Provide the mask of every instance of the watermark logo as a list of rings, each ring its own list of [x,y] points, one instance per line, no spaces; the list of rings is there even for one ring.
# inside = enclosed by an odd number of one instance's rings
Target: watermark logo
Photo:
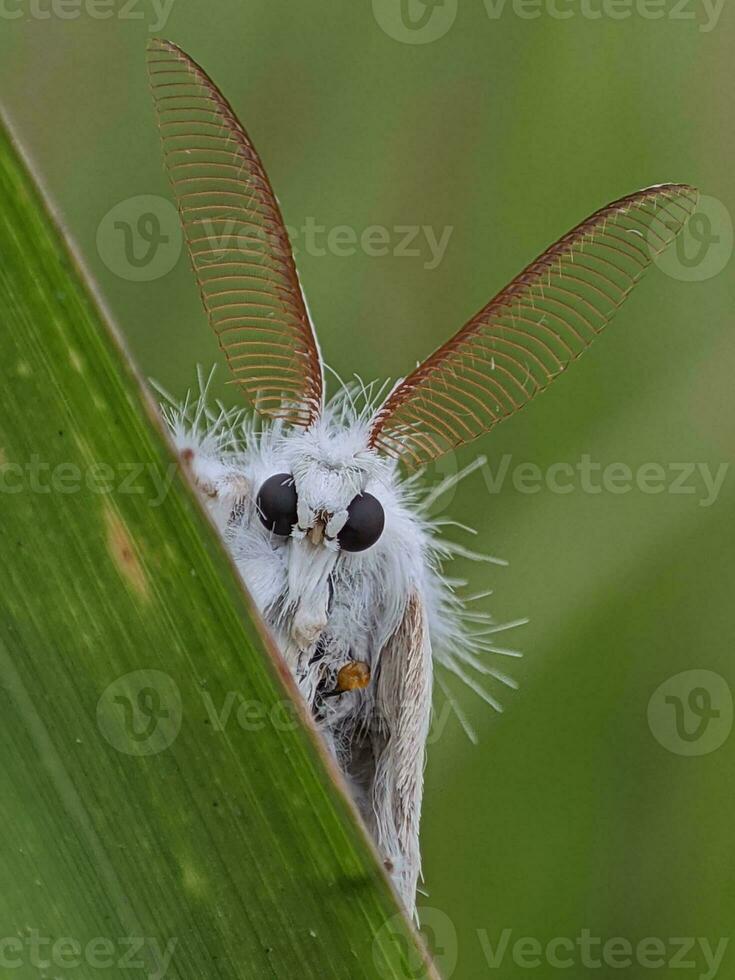
[[[134,756],[147,756],[162,752],[172,744],[179,732],[182,720],[182,702],[178,687],[169,675],[159,670],[147,669],[125,674],[108,686],[100,697],[97,707],[97,720],[100,730],[108,742],[121,753]]]
[[[374,938],[372,948],[374,964],[380,976],[386,979],[399,977],[403,980],[428,980],[427,964],[416,948],[410,942],[406,934],[404,916],[397,915],[392,917],[379,929]],[[449,980],[455,972],[458,956],[458,942],[456,929],[451,919],[442,910],[426,906],[418,906],[417,911],[421,933],[430,959],[444,980]],[[397,947],[404,960],[399,967],[392,961],[388,965],[381,950],[390,945]]]
[[[685,756],[700,756],[713,752],[724,744],[730,733],[733,722],[733,700],[729,685],[722,676],[712,671],[698,669],[681,672],[669,678],[659,686],[650,698],[647,714],[649,727],[656,740],[665,748],[675,754]]]
[[[444,36],[451,29],[457,14],[458,4],[457,0],[372,0],[372,7],[374,16],[381,29],[391,38],[402,43],[411,44],[424,44],[432,42]]]
[[[734,235],[732,218],[729,211],[721,200],[703,194],[699,199],[696,211],[690,216],[680,234],[672,245],[657,254],[655,227],[649,228],[648,237],[649,245],[654,255],[654,261],[665,274],[675,279],[688,282],[703,281],[713,278],[725,269],[733,254]]]
[[[96,242],[99,254],[106,266],[119,278],[136,282],[150,281],[163,277],[174,268],[180,256],[182,247],[182,234],[176,208],[168,199],[154,195],[138,195],[118,203],[104,217],[98,227]]]

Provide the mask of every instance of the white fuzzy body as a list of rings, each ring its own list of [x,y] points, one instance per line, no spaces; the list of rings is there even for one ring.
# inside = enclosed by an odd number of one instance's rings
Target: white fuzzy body
[[[368,449],[369,409],[357,413],[347,388],[331,402],[311,429],[287,428],[276,422],[258,424],[240,413],[208,413],[205,386],[197,404],[165,410],[177,447],[189,464],[250,592],[273,633],[322,734],[349,783],[354,798],[408,909],[413,910],[420,863],[418,840],[426,740],[430,724],[432,689],[432,654],[482,694],[465,671],[467,666],[512,683],[477,660],[479,653],[493,649],[483,637],[494,630],[466,629],[464,608],[442,570],[442,560],[452,555],[452,545],[438,539],[436,526],[423,515],[416,477],[402,479],[397,463]],[[292,473],[298,495],[299,519],[290,537],[280,537],[265,528],[255,500],[262,484],[276,473]],[[358,554],[340,550],[336,535],[346,519],[349,501],[364,491],[379,499],[385,514],[384,532],[373,546]],[[356,661],[369,665],[370,683],[363,689],[337,692],[337,674],[345,664]],[[319,514],[325,520],[325,538],[314,545],[309,532]],[[489,618],[477,613],[472,619],[486,626]]]

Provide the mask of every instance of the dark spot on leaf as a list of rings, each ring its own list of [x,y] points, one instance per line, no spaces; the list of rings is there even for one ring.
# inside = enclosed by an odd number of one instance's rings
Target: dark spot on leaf
[[[107,544],[108,550],[120,574],[139,596],[149,598],[149,587],[147,575],[139,559],[129,532],[118,515],[107,504],[106,509],[105,520],[107,527]]]

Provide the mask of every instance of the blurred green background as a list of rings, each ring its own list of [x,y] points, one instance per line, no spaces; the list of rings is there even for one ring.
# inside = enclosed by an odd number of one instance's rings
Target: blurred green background
[[[337,4],[174,0],[164,25],[150,0],[101,8],[110,19],[40,0],[36,7],[8,2],[0,15],[0,90],[3,101],[144,374],[181,395],[194,379],[195,365],[220,362],[183,252],[169,273],[135,282],[107,213],[134,215],[137,195],[169,196],[144,71],[144,43],[155,32],[176,41],[206,67],[230,99],[263,156],[289,225],[390,229],[387,256],[298,249],[297,261],[326,358],[341,375],[380,378],[406,373],[549,243],[596,208],[639,187],[670,180],[693,183],[711,198],[679,257],[649,274],[599,344],[543,398],[458,457],[460,466],[482,451],[492,472],[512,453],[503,488],[492,494],[478,471],[459,487],[446,513],[480,531],[468,544],[510,560],[509,568],[459,563],[474,590],[496,590],[484,604],[501,621],[528,615],[531,623],[501,639],[526,653],[522,662],[490,657],[493,666],[512,669],[521,691],[501,692],[506,711],[498,716],[468,691],[452,686],[480,736],[474,748],[452,718],[438,732],[429,752],[424,827],[427,935],[447,976],[559,976],[546,957],[530,971],[512,957],[512,944],[521,937],[625,936],[632,944],[645,937],[730,937],[735,918],[733,737],[729,733],[726,690],[735,684],[734,474],[728,470],[714,502],[697,470],[686,493],[666,492],[585,492],[578,477],[571,493],[520,493],[511,480],[516,464],[577,463],[584,453],[599,464],[700,463],[714,473],[731,462],[735,420],[732,247],[727,221],[735,213],[732,51],[735,38],[735,9],[714,11],[703,2],[611,5],[596,19],[569,0],[528,20],[510,5],[449,0],[435,10],[407,0],[404,14],[427,27],[402,27],[399,0]],[[714,671],[722,680],[697,674],[720,714],[682,756],[672,702],[647,713],[652,694],[668,679],[686,670]],[[412,245],[419,255],[400,255],[398,227],[451,228],[446,254],[435,264],[422,233]],[[685,679],[671,681],[691,732],[700,722]],[[634,958],[619,976],[680,976],[672,963],[652,971]],[[505,928],[513,931],[501,967],[489,965],[484,940],[496,947]],[[735,976],[735,949],[728,949],[718,975]],[[694,947],[690,974],[707,975],[702,952]],[[567,975],[587,976],[578,947]]]

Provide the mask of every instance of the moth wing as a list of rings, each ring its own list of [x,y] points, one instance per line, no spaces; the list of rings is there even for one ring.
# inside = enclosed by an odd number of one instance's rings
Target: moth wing
[[[375,773],[372,789],[372,831],[399,893],[409,912],[414,910],[416,889],[421,867],[419,838],[426,742],[431,718],[432,676],[432,656],[426,612],[421,596],[415,592],[409,596],[401,623],[380,653],[376,686],[375,751]]]
[[[464,327],[396,386],[376,414],[371,431],[371,445],[385,454],[402,460],[410,467],[418,467],[485,433],[527,404],[585,351],[611,319],[656,256],[674,240],[696,208],[698,191],[686,185],[666,184],[648,188],[610,204],[590,216],[547,249],[475,315]]]
[[[165,165],[175,195],[192,265],[209,322],[225,355],[234,380],[261,415],[282,419],[290,424],[307,427],[319,417],[323,400],[323,363],[298,279],[288,235],[275,194],[256,150],[229,103],[203,69],[174,43],[155,38],[148,45],[148,72],[162,140]]]

